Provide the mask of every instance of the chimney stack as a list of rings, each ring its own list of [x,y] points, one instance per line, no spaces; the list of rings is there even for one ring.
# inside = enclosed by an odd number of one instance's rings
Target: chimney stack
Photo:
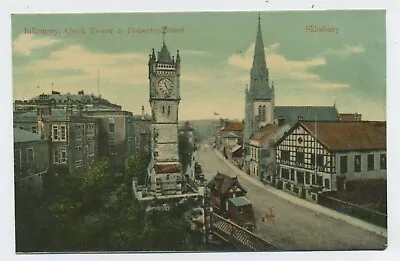
[[[285,118],[284,117],[280,117],[279,119],[278,117],[278,126],[281,126],[285,124]]]

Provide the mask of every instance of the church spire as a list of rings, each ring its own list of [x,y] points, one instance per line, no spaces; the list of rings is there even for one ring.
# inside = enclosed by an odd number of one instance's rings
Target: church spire
[[[157,62],[162,62],[171,63],[172,61],[170,53],[165,43],[165,35],[167,31],[167,26],[164,26],[163,29],[162,33],[163,35],[163,44],[160,52],[158,52],[158,57]]]
[[[266,99],[271,98],[271,90],[268,83],[269,79],[268,70],[267,68],[263,40],[261,28],[261,19],[259,13],[258,20],[258,24],[255,45],[254,53],[253,62],[250,75],[251,77],[250,91],[254,94],[255,98]]]

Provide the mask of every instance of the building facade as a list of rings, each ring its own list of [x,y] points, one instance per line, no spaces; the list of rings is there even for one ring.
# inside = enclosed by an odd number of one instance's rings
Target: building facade
[[[15,184],[20,189],[41,193],[43,188],[43,179],[49,169],[50,164],[49,141],[41,138],[39,135],[19,128],[14,128],[14,172]]]
[[[142,114],[140,115],[133,115],[133,119],[132,123],[133,125],[134,149],[133,148],[134,153],[138,153],[146,155],[149,155],[151,152],[151,132],[152,120],[151,116],[145,113],[144,108],[142,105]]]
[[[45,102],[37,106],[36,110],[22,113],[15,115],[13,123],[14,127],[31,132],[38,135],[44,140],[46,139],[50,140],[49,146],[50,156],[50,163],[51,169],[55,171],[63,169],[67,170],[71,175],[81,175],[87,172],[88,169],[98,157],[98,120],[84,117],[82,111],[82,106],[75,113],[70,106],[65,109],[53,109],[51,105]]]
[[[87,118],[97,120],[98,124],[98,130],[99,134],[98,137],[99,157],[106,157],[110,159],[110,162],[113,167],[118,170],[123,170],[126,158],[133,154],[135,149],[135,140],[134,133],[133,116],[131,112],[120,110],[93,108],[85,108],[83,111],[83,115]]]
[[[305,198],[316,200],[318,192],[331,191],[339,191],[346,190],[346,181],[372,179],[386,179],[386,122],[297,122],[275,145],[279,176],[282,181],[282,189]]]

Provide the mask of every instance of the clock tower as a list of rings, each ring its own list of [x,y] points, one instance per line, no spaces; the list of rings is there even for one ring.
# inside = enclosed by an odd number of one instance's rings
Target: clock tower
[[[151,149],[152,155],[150,164],[148,170],[148,189],[152,192],[160,195],[177,194],[181,193],[182,174],[178,151],[178,115],[180,99],[180,84],[179,80],[180,74],[180,56],[178,50],[176,57],[171,56],[163,38],[163,44],[160,50],[156,56],[154,49],[150,55],[148,64],[149,70],[149,101],[151,106],[152,118],[152,122],[151,135],[152,139]],[[165,37],[165,29],[162,36]]]

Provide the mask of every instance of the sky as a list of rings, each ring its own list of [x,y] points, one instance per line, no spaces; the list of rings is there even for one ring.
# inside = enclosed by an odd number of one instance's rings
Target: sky
[[[222,117],[241,120],[244,116],[244,90],[249,82],[250,69],[252,64],[258,19],[258,12],[187,12],[180,13],[58,14],[13,14],[12,20],[13,99],[28,99],[43,93],[49,93],[52,89],[64,93],[76,93],[82,89],[86,93],[100,94],[111,102],[119,104],[125,109],[139,115],[142,104],[149,113],[148,55],[153,47],[157,52],[162,47],[162,34],[158,32],[138,33],[127,28],[159,29],[166,25],[170,30],[165,37],[166,45],[173,56],[179,48],[181,59],[181,98],[179,120],[212,119],[215,111]],[[336,105],[340,113],[361,113],[364,120],[386,120],[386,43],[385,10],[360,10],[356,11],[274,11],[260,13],[261,25],[270,80],[274,82],[276,105]],[[335,29],[331,32],[308,32],[309,25]],[[92,33],[92,28],[114,29],[113,33]],[[48,30],[46,34],[31,34],[32,28]],[[73,29],[84,33],[71,33]]]

